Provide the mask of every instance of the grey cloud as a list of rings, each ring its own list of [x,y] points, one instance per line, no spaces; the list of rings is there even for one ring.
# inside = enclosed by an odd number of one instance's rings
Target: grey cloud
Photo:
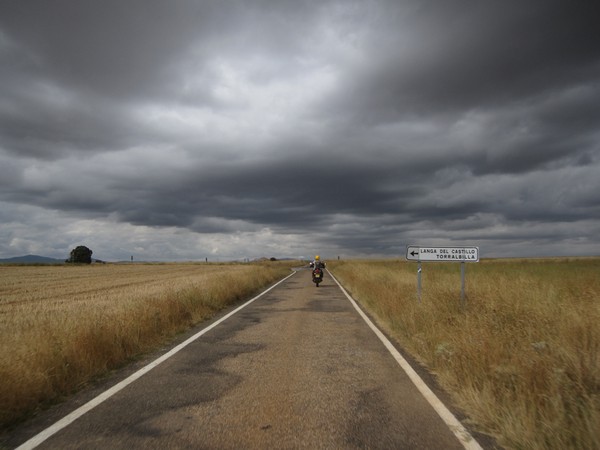
[[[112,1],[100,4],[96,2],[63,0],[41,6],[31,2],[12,2],[4,6],[2,13],[2,26],[30,52],[43,65],[46,75],[76,89],[91,89],[103,94],[127,96],[148,90],[164,67],[168,67],[172,58],[181,52],[181,48],[187,45],[195,27],[208,26],[211,15],[203,15],[193,4],[133,1],[124,2]]]
[[[177,259],[177,251],[189,257],[194,252],[258,252],[262,246],[309,254],[316,246],[334,254],[373,255],[402,254],[407,243],[481,242],[497,255],[600,251],[597,171],[600,164],[600,50],[592,6],[554,1],[476,3],[464,1],[288,2],[248,1],[221,2],[61,1],[51,3],[5,2],[0,7],[0,78],[3,101],[0,105],[0,201],[10,206],[1,220],[15,224],[4,231],[1,254],[32,246],[44,236],[41,228],[27,226],[28,217],[42,220],[48,230],[82,222],[72,232],[85,239],[84,228],[96,223],[116,231],[114,237],[94,227],[100,248],[141,249]],[[200,242],[194,250],[181,247],[191,235]]]
[[[206,64],[211,58],[245,57],[249,54],[275,55],[283,58],[291,52],[298,51],[299,41],[310,10],[303,2],[267,2],[263,5],[236,1],[231,2],[178,0],[170,2],[130,0],[126,2],[111,0],[105,2],[61,0],[48,4],[38,4],[26,2],[12,2],[3,6],[0,22],[5,33],[33,58],[44,75],[76,90],[112,97],[116,100],[127,98],[140,99],[185,91],[185,86],[177,86],[177,82],[185,83],[188,74],[210,71]],[[189,73],[181,73],[182,68]]]
[[[432,115],[504,104],[575,84],[584,84],[597,81],[600,50],[594,43],[600,38],[594,19],[593,5],[569,4],[560,1],[546,2],[510,2],[477,4],[461,1],[448,2],[419,2],[420,6],[406,7],[406,2],[398,2],[389,7],[397,13],[388,13],[374,33],[368,48],[370,59],[369,64],[357,68],[349,78],[338,100],[343,108],[364,105],[357,111],[382,120],[393,120],[414,115]],[[389,33],[396,26],[397,32]]]

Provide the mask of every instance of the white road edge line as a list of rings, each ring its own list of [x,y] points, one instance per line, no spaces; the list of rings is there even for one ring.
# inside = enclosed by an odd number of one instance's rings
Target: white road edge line
[[[367,324],[382,342],[421,393],[458,439],[466,450],[482,450],[482,448],[474,438],[425,383],[419,376],[406,360],[396,349],[381,331],[376,327],[365,313],[360,308],[356,302],[346,291],[334,276],[327,270],[332,279],[333,279]]]
[[[151,370],[177,353],[188,345],[232,316],[285,281],[296,273],[294,270],[292,273],[276,283],[272,286],[202,330],[130,376],[96,397],[28,440],[15,450],[26,450],[33,449],[58,432],[69,425],[77,419],[97,406],[144,375]]]

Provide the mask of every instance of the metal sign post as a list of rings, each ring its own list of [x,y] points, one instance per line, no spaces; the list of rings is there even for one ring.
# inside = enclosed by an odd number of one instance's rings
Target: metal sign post
[[[419,302],[421,301],[421,282],[422,262],[461,262],[461,309],[464,309],[465,303],[465,262],[479,262],[479,247],[435,247],[427,246],[409,245],[407,248],[406,259],[410,261],[418,261],[417,282],[417,294]]]
[[[465,303],[465,262],[461,260],[461,309],[464,309]]]
[[[417,278],[417,290],[419,304],[421,301],[421,276],[422,268],[420,260],[418,263]]]

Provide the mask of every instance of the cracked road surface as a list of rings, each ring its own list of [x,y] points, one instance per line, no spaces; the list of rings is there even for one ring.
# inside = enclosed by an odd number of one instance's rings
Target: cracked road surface
[[[293,276],[200,337],[177,353],[42,443],[38,448],[67,449],[76,448],[99,449],[170,448],[216,449],[265,448],[356,448],[461,449],[462,445],[418,391],[390,354],[360,316],[329,275],[318,289],[311,283],[309,271],[300,270]]]

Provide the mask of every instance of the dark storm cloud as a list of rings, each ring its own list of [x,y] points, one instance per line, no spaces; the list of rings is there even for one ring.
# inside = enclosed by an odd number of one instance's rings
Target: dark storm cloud
[[[403,253],[403,245],[420,241],[441,244],[466,242],[489,246],[493,255],[598,253],[600,134],[600,37],[592,4],[551,1],[516,2],[428,1],[323,2],[215,1],[59,1],[49,2],[3,2],[0,6],[0,200],[4,206],[1,253],[34,247],[45,229],[64,226],[61,215],[71,218],[73,236],[89,237],[91,228],[107,242],[136,241],[136,251],[157,252],[167,259],[202,251],[231,256],[261,252],[264,247],[293,254],[310,253],[316,247],[330,252],[366,255]],[[110,236],[89,221],[98,221],[115,230]],[[30,214],[41,226],[32,229],[24,217]],[[197,248],[187,249],[191,236],[197,236]]]
[[[371,52],[369,63],[356,68],[339,100],[344,105],[369,105],[358,109],[361,113],[377,111],[384,116],[436,114],[517,102],[557,89],[597,82],[600,32],[596,26],[594,5],[581,3],[571,4],[559,1],[509,2],[471,2],[465,1],[427,2],[396,2],[384,17],[378,17],[368,42]]]
[[[9,2],[4,4],[2,24],[6,33],[19,43],[37,64],[41,75],[78,89],[88,89],[103,95],[120,96],[139,95],[153,89],[164,68],[168,68],[174,58],[187,48],[195,27],[209,26],[211,13],[203,14],[191,4],[186,5],[181,2],[110,1],[106,2],[60,0],[55,2],[42,5],[31,2]]]
[[[100,3],[90,0],[58,0],[50,4],[40,4],[33,2],[8,2],[3,5],[1,22],[4,32],[31,61],[41,75],[77,90],[90,91],[105,96],[143,98],[172,95],[183,88],[176,83],[186,83],[186,74],[178,71],[182,68],[195,72],[208,70],[205,64],[206,58],[214,54],[245,53],[250,46],[268,54],[285,53],[296,50],[297,41],[293,30],[301,28],[306,9],[303,2],[260,3],[181,0],[166,2],[155,0],[110,0]]]
[[[334,170],[330,167],[323,167],[310,156],[304,160],[294,158],[274,164],[267,161],[239,166],[222,165],[212,167],[205,172],[194,172],[171,182],[172,189],[163,189],[159,195],[145,195],[153,190],[149,185],[138,194],[134,193],[125,203],[137,206],[128,212],[121,208],[124,220],[140,223],[166,224],[173,219],[172,225],[189,226],[200,232],[221,231],[212,227],[212,222],[194,221],[197,217],[211,218],[224,217],[257,225],[266,224],[278,228],[291,228],[298,232],[318,230],[332,213],[343,214],[376,215],[390,210],[386,202],[391,199],[392,194],[383,192],[372,182],[376,174],[352,165],[339,164]],[[148,217],[148,211],[163,215],[161,220],[156,215],[154,221]]]

